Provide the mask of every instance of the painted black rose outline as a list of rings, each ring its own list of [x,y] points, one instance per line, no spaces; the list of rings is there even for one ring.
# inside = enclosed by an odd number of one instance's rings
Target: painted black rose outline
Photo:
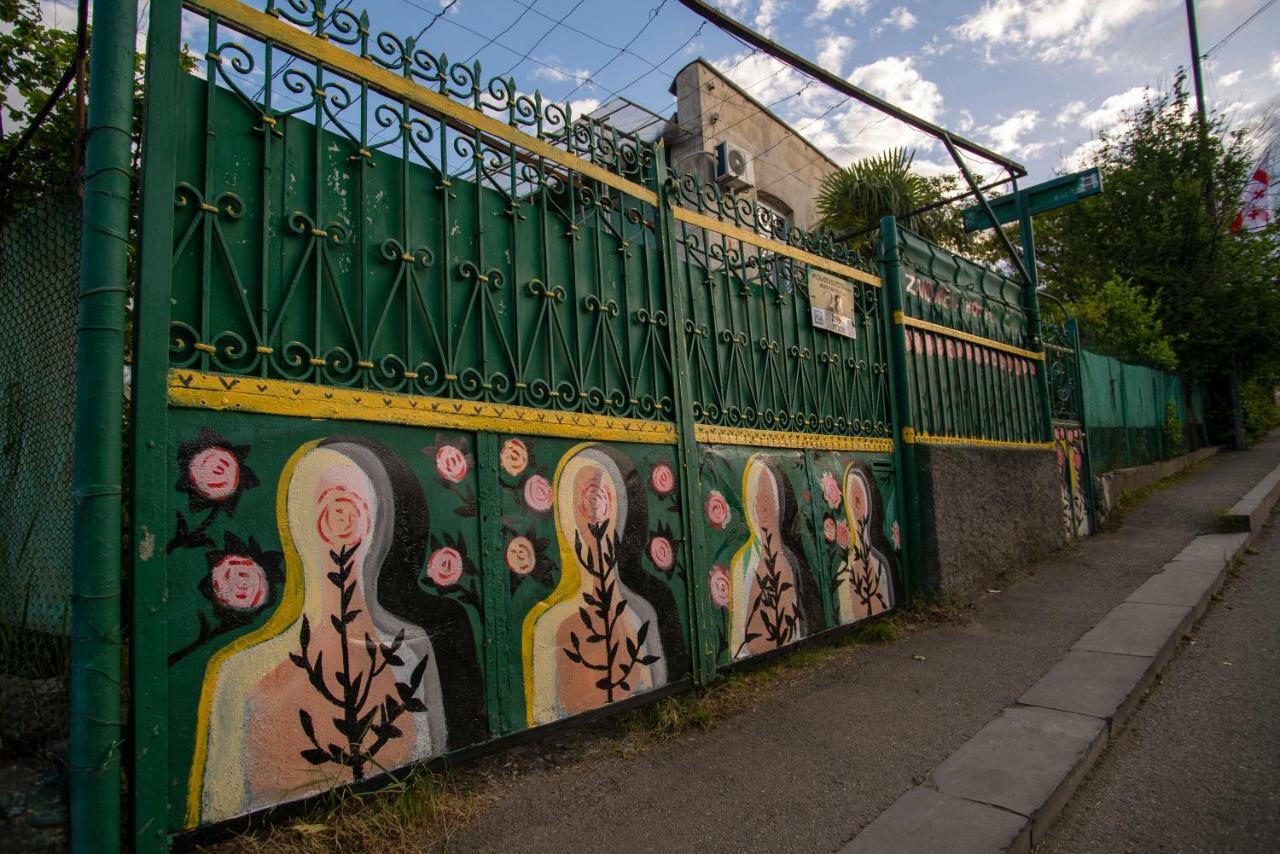
[[[266,607],[274,605],[284,580],[282,552],[264,550],[252,536],[246,542],[230,532],[224,534],[224,546],[206,551],[207,572],[196,587],[213,606],[214,618],[213,622],[202,612],[197,612],[199,627],[197,638],[169,656],[169,665],[174,664],[213,638],[248,624]]]
[[[167,554],[179,549],[214,548],[215,542],[206,532],[219,515],[233,516],[244,491],[259,486],[257,474],[245,463],[251,449],[249,445],[235,445],[207,426],[202,428],[194,439],[180,443],[177,456],[179,475],[174,489],[187,495],[189,514],[206,513],[204,519],[193,529],[182,511],[176,511],[177,521],[176,533],[166,546]]]

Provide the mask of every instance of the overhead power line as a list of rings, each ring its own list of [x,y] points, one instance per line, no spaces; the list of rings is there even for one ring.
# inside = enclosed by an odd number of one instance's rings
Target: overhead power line
[[[749,28],[701,0],[679,0],[680,3],[725,31],[837,91],[875,108],[932,137],[981,157],[1008,170],[1017,177],[1025,176],[1028,172],[1022,164],[943,128],[936,124],[913,114],[873,94],[853,85],[849,82]]]
[[[1258,17],[1277,2],[1277,0],[1269,0],[1247,18],[1239,25],[1216,43],[1201,55],[1201,59],[1206,59],[1213,53],[1228,43]]]

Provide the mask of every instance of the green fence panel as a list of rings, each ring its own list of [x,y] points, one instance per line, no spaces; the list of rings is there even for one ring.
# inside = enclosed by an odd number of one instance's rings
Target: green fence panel
[[[1171,402],[1183,424],[1186,447],[1193,448],[1203,444],[1203,406],[1201,388],[1194,387],[1189,402],[1181,378],[1152,368],[1124,363],[1115,358],[1081,350],[1082,384],[1089,449],[1098,472],[1150,463],[1167,457],[1175,450],[1167,447],[1164,431],[1168,407]]]

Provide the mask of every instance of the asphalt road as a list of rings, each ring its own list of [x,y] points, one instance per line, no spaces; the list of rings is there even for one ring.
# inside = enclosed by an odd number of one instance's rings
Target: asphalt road
[[[1237,577],[1229,579],[1221,600],[1213,604],[1150,694],[1103,756],[1036,854],[1107,852],[1280,852],[1280,519],[1257,543],[1259,554],[1249,557]]]

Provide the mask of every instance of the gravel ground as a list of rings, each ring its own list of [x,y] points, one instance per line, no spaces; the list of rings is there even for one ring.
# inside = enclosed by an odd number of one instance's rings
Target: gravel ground
[[[1212,606],[1146,700],[1104,755],[1049,835],[1037,854],[1065,852],[1280,852],[1280,525],[1274,523],[1258,544],[1259,554],[1247,559],[1238,577],[1229,580],[1223,599]]]
[[[1272,441],[1245,453],[1221,454],[1182,481],[1149,497],[1130,512],[1120,529],[1092,537],[982,597],[966,625],[931,628],[890,646],[856,648],[799,679],[763,691],[753,709],[723,720],[709,733],[680,737],[632,758],[604,758],[521,774],[485,800],[477,819],[450,840],[450,851],[727,851],[755,850],[835,851],[1046,672],[1075,640],[1200,533],[1212,528],[1217,510],[1229,506],[1280,462],[1280,442]]]

